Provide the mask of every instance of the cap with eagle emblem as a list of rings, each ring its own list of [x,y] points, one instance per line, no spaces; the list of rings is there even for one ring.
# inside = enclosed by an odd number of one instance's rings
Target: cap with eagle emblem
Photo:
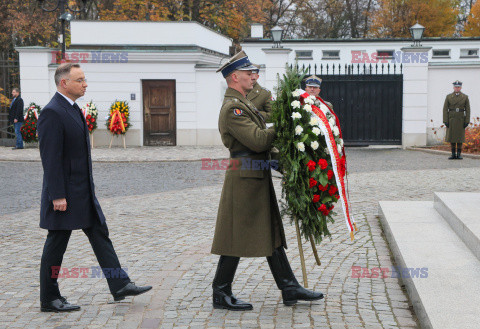
[[[311,76],[307,78],[306,77],[305,83],[306,81],[306,86],[320,87],[322,81],[323,80],[318,77],[314,75]]]
[[[236,70],[252,71],[256,71],[259,69],[251,63],[248,57],[243,50],[232,57],[215,72],[221,72],[224,78],[228,77],[230,74]]]

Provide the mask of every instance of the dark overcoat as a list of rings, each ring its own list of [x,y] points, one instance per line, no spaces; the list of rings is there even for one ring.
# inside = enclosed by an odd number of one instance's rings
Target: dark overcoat
[[[39,148],[44,172],[40,216],[40,227],[49,230],[70,230],[87,228],[91,226],[94,220],[100,220],[101,224],[105,222],[105,218],[95,194],[92,172],[91,150],[88,129],[84,118],[61,94],[57,93],[44,108],[39,116],[38,123]],[[67,210],[63,212],[53,210],[53,200],[67,198]]]
[[[451,143],[461,143],[465,142],[465,127],[469,124],[470,120],[470,105],[469,101],[468,96],[460,92],[458,94],[454,93],[454,92],[446,96],[443,109],[443,119],[444,123],[448,124],[445,141]]]
[[[268,163],[270,150],[275,136],[275,131],[273,127],[267,129],[265,123],[251,103],[238,91],[228,88],[225,94],[224,102],[219,115],[219,129],[223,143],[230,151],[232,155],[239,152],[248,152],[256,154],[232,158],[226,173],[218,213],[212,250],[213,254],[243,257],[250,257],[271,256],[274,249],[282,246],[286,247],[284,231],[275,193],[270,169],[261,165]]]
[[[17,119],[18,122],[24,122],[24,103],[23,99],[19,96],[18,96],[13,103],[10,108],[9,113],[9,123],[13,124],[14,123],[14,119]]]

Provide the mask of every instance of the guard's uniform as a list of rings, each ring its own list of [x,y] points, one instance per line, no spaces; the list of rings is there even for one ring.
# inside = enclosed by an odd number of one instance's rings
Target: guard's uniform
[[[213,292],[213,308],[242,311],[254,309],[252,305],[236,298],[232,292],[232,284],[240,257],[253,257],[266,256],[268,263],[277,286],[281,290],[284,305],[294,305],[299,300],[313,301],[323,298],[323,294],[305,289],[297,281],[288,261],[285,251],[286,241],[274,189],[269,165],[270,153],[275,135],[274,127],[267,128],[264,119],[253,103],[243,95],[247,91],[244,84],[246,75],[238,71],[249,71],[253,72],[258,70],[249,60],[243,51],[234,56],[219,69],[229,84],[219,116],[219,129],[223,143],[230,151],[231,162],[226,172],[218,213],[212,249],[212,253],[220,255],[216,273],[212,284]],[[235,75],[235,79],[229,79],[230,75]]]
[[[267,128],[258,110],[238,91],[228,88],[226,92],[219,118],[219,129],[223,143],[229,150],[233,161],[226,172],[218,213],[214,239],[211,253],[222,255],[242,257],[250,257],[271,256],[273,251],[280,246],[286,247],[285,235],[269,168],[262,169],[254,167],[254,163],[262,165],[268,164],[269,154],[275,135],[274,127]]]
[[[465,143],[465,127],[470,123],[470,105],[468,96],[461,92],[457,93],[454,92],[446,96],[443,109],[443,120],[448,126],[445,141],[451,143]]]
[[[260,112],[266,122],[270,122],[272,106],[272,96],[271,92],[267,89],[263,87],[257,82],[254,86],[252,90],[247,94],[247,99],[252,102],[255,106]]]

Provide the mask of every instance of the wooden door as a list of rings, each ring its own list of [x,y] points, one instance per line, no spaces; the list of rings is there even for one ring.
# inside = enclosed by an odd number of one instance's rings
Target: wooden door
[[[144,146],[172,146],[176,145],[176,99],[175,80],[142,80],[143,96],[144,139]]]

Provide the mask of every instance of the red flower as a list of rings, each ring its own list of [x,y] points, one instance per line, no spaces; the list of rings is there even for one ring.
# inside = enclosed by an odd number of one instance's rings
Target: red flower
[[[328,208],[329,212],[333,210],[334,209],[334,205],[332,205],[332,206]]]
[[[327,190],[329,185],[327,184],[324,186],[320,184],[319,183],[318,187],[320,191],[325,191]]]
[[[336,186],[332,185],[331,185],[328,192],[331,196],[334,195],[337,191],[338,190]]]
[[[91,118],[91,122],[95,122],[95,118]]]
[[[328,215],[330,211],[327,208],[325,204],[322,204],[318,209],[322,214],[326,216]]]
[[[315,170],[316,164],[314,161],[310,160],[307,164],[307,166],[310,172]]]
[[[314,178],[310,178],[309,183],[310,188],[312,188],[317,185],[317,182]]]
[[[85,118],[90,119],[91,117],[91,115],[87,115],[87,117]]]
[[[338,200],[340,198],[339,194],[337,194],[335,195],[333,196]]]
[[[319,201],[320,199],[320,195],[316,195],[316,193],[313,197],[312,201],[314,202],[312,203],[315,203]]]
[[[328,162],[324,159],[320,159],[318,162],[319,165],[322,170],[326,169],[328,165]]]
[[[328,170],[327,174],[328,180],[332,179],[333,175],[334,177],[334,172],[332,170]]]

